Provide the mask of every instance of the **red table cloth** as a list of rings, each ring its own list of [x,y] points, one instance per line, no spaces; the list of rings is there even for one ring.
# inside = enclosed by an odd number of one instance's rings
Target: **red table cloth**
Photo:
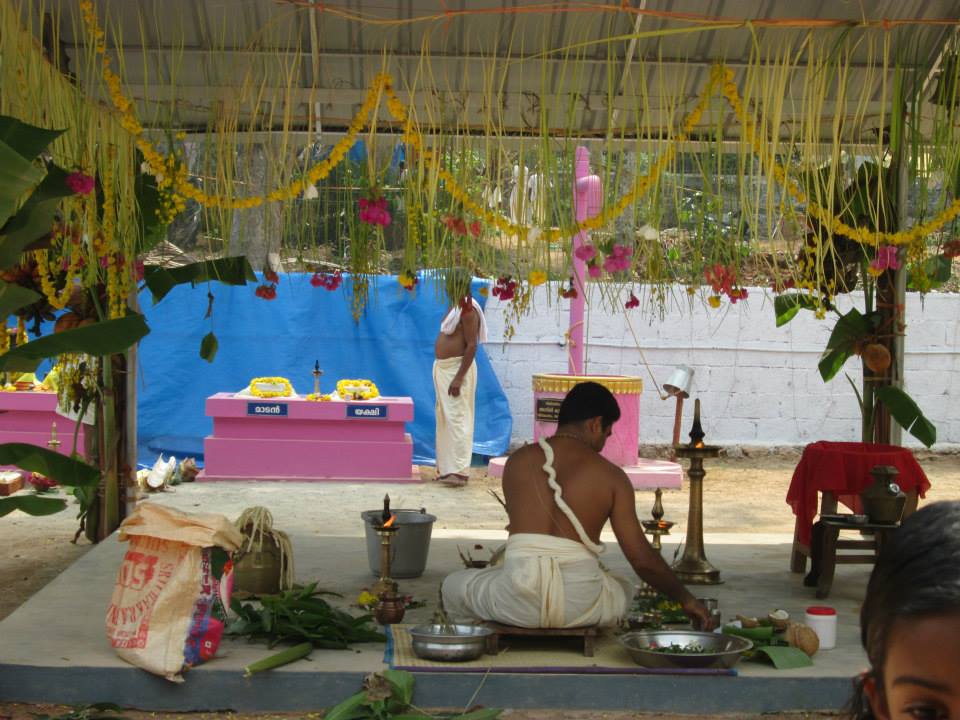
[[[875,482],[869,471],[876,465],[889,465],[897,468],[899,474],[896,481],[906,494],[916,489],[919,497],[923,497],[930,484],[924,472],[909,449],[893,445],[853,442],[818,441],[807,445],[793,475],[786,498],[797,517],[797,538],[802,545],[810,546],[813,521],[818,511],[818,492],[831,491],[840,502],[854,510],[859,510],[859,494]]]

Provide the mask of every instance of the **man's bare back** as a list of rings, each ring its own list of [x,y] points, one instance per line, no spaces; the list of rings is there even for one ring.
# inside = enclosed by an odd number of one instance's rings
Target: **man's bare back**
[[[549,438],[549,442],[554,452],[554,467],[563,498],[580,521],[589,538],[598,543],[600,533],[612,513],[619,477],[623,472],[580,440],[566,436]],[[503,489],[509,513],[509,532],[546,534],[581,541],[573,526],[557,505],[543,469],[545,458],[544,452],[538,444],[531,444],[513,453],[505,466],[503,477]]]

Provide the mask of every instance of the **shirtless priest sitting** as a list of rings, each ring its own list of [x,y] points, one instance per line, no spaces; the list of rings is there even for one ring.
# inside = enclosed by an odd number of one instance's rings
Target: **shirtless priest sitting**
[[[679,603],[697,628],[712,629],[710,615],[705,606],[690,594],[646,539],[636,513],[634,491],[624,471],[599,455],[621,412],[614,396],[600,384],[585,381],[572,388],[560,406],[557,431],[552,437],[524,447],[513,453],[505,465],[502,484],[509,519],[508,536],[502,563],[482,570],[468,569],[450,574],[441,585],[445,610],[452,621],[491,621],[523,628],[566,628],[615,625],[627,612],[633,593],[633,583],[604,569],[598,558],[605,548],[598,538],[608,519],[625,556],[641,579]]]

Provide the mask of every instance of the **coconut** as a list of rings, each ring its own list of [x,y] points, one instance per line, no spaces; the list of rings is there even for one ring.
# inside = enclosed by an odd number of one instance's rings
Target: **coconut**
[[[820,646],[819,638],[815,631],[807,625],[800,623],[790,623],[785,632],[784,638],[791,647],[795,647],[800,649],[810,657],[816,654]]]
[[[866,365],[872,372],[879,373],[885,372],[891,366],[892,360],[889,350],[883,345],[876,343],[869,343],[863,348],[862,357]]]

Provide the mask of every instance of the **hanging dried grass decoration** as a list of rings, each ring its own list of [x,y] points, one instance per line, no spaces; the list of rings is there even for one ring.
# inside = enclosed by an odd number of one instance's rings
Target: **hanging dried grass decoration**
[[[272,543],[279,549],[280,557],[280,590],[288,590],[294,587],[295,578],[292,545],[288,535],[284,532],[273,528],[273,517],[269,510],[261,506],[254,506],[245,509],[234,523],[244,537],[240,550],[241,555],[253,552],[263,552],[265,542],[268,548]]]

